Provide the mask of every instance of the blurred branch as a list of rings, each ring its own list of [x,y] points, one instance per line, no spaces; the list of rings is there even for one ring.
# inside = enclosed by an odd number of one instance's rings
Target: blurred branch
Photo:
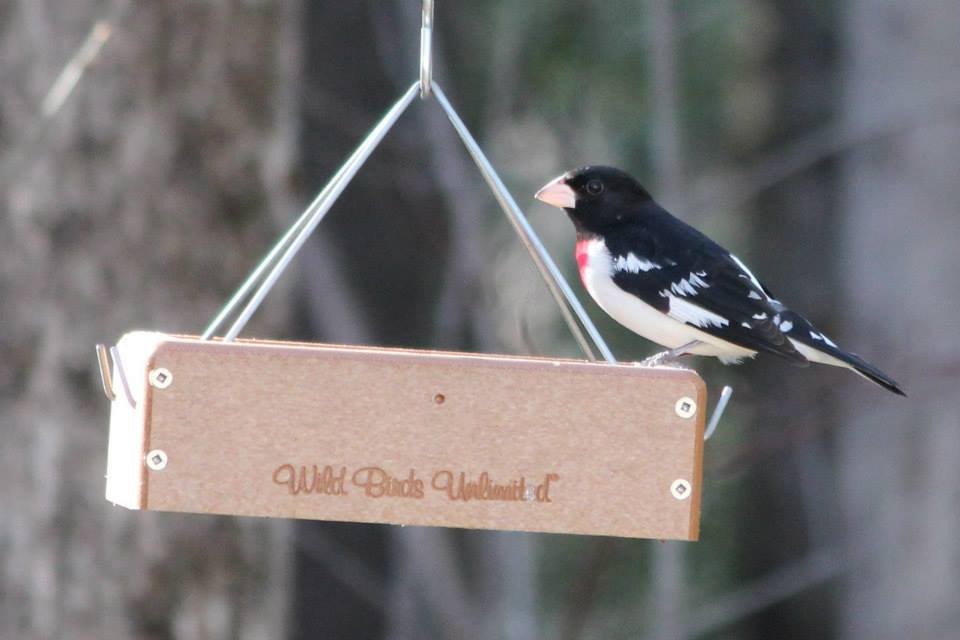
[[[731,592],[711,598],[709,602],[694,608],[695,615],[690,625],[691,635],[699,637],[719,630],[826,581],[842,573],[846,568],[842,554],[836,549],[828,548],[813,552],[797,562],[784,566],[757,580]]]
[[[760,156],[751,166],[728,170],[722,169],[706,173],[694,182],[692,191],[694,196],[691,208],[695,210],[707,209],[716,210],[737,208],[745,205],[766,190],[832,156],[847,152],[856,147],[906,133],[923,126],[960,116],[960,94],[951,93],[938,96],[923,103],[883,114],[871,122],[854,124],[832,123],[780,148]]]
[[[72,92],[88,67],[95,59],[103,46],[110,37],[113,29],[112,21],[109,17],[95,22],[86,38],[59,74],[45,96],[41,104],[41,116],[44,120],[54,116]],[[116,13],[117,5],[109,13]]]
[[[45,147],[49,137],[49,124],[75,90],[89,68],[97,59],[106,43],[114,33],[130,5],[130,0],[115,0],[108,9],[93,23],[84,39],[71,55],[53,81],[40,104],[39,115],[33,123],[21,128],[22,137],[10,145],[7,158],[0,167],[0,192],[4,192],[19,179],[21,173]]]

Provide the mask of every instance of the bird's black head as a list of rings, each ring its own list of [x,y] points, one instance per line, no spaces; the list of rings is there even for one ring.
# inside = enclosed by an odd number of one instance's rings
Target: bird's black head
[[[600,232],[610,227],[638,220],[644,213],[647,205],[653,202],[649,193],[632,177],[619,169],[605,166],[585,166],[566,173],[544,186],[534,197],[544,202],[565,209],[579,230]]]

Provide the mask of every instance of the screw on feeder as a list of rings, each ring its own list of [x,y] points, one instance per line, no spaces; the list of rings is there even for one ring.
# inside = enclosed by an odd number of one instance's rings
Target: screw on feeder
[[[692,493],[692,488],[690,482],[685,479],[681,478],[673,481],[670,487],[671,495],[676,499],[681,501],[687,499]]]
[[[147,465],[151,470],[158,471],[162,471],[167,466],[168,460],[167,454],[161,449],[154,449],[147,454],[145,459]]]
[[[691,397],[684,396],[677,400],[675,404],[675,413],[680,417],[686,419],[692,418],[696,414],[697,408],[696,402]]]
[[[166,368],[159,367],[150,371],[148,378],[151,385],[152,386],[159,389],[164,389],[170,386],[173,378],[172,373]]]

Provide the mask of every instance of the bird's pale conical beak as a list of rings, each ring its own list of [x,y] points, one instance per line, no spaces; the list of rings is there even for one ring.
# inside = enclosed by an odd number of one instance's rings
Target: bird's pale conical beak
[[[535,198],[545,203],[558,207],[571,209],[576,207],[576,195],[573,189],[566,183],[565,176],[561,176],[548,183],[535,194]]]

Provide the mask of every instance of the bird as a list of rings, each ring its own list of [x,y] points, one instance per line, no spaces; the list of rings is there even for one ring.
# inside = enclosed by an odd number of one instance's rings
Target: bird
[[[567,172],[548,183],[535,194],[535,199],[565,210],[576,230],[576,260],[582,284],[596,303],[617,322],[637,334],[669,349],[643,362],[658,365],[684,355],[714,356],[725,364],[737,364],[760,353],[772,354],[796,366],[806,366],[811,362],[847,368],[879,386],[903,397],[907,394],[892,378],[854,353],[844,350],[803,316],[784,305],[741,259],[663,208],[638,181],[624,171],[610,166],[588,165]]]

